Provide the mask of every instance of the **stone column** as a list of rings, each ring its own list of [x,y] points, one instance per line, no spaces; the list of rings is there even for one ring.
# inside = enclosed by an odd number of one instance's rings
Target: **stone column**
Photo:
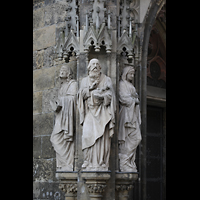
[[[90,200],[101,200],[106,187],[106,183],[110,178],[111,171],[93,171],[95,172],[89,171],[83,171],[82,170],[81,175],[85,182],[87,186],[89,194]]]
[[[116,172],[116,188],[115,188],[117,193],[118,199],[121,200],[128,200],[129,196],[129,190],[134,188],[134,180],[135,182],[138,178],[138,172]]]
[[[64,171],[62,172],[56,172],[56,178],[59,179],[59,187],[65,194],[65,200],[77,200],[77,171],[68,172],[64,172]]]

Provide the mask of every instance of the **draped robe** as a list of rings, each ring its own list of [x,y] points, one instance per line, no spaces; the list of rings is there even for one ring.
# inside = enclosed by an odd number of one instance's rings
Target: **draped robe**
[[[82,144],[82,148],[84,155],[84,162],[86,165],[86,170],[99,171],[103,171],[108,170],[109,162],[110,150],[111,138],[114,133],[116,103],[114,89],[113,90],[111,79],[105,75],[101,74],[99,83],[96,90],[89,91],[89,87],[92,83],[89,77],[86,77],[82,80],[78,94],[78,105],[80,116],[80,124],[83,125]],[[95,94],[102,94],[104,99],[100,100],[95,97]],[[84,92],[88,93],[88,98],[84,100]]]
[[[50,140],[51,141],[55,151],[56,151],[56,156],[57,170],[69,171],[73,171],[74,153],[74,147],[73,136],[75,124],[74,125],[75,119],[76,98],[77,88],[77,82],[74,80],[70,80],[69,82],[65,82],[61,87],[58,92],[58,103],[61,108],[56,114],[55,124],[54,127]]]
[[[141,134],[139,125],[141,124],[141,120],[139,104],[136,104],[136,100],[137,96],[135,88],[132,84],[126,80],[126,76],[129,71],[131,68],[126,67],[123,74],[122,79],[119,83],[119,100],[120,104],[119,119],[119,130],[118,135],[119,147],[119,151],[120,167],[121,171],[135,171],[136,173],[137,169],[135,163],[136,149],[141,140]]]

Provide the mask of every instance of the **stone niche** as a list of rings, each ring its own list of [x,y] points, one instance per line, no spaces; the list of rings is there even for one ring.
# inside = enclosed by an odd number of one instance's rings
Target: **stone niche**
[[[64,200],[101,200],[105,199],[110,200],[130,200],[130,191],[134,191],[134,184],[138,179],[139,173],[137,170],[123,171],[120,168],[118,139],[120,102],[119,101],[119,83],[125,64],[133,67],[136,71],[134,79],[130,84],[134,85],[140,60],[141,51],[140,46],[140,36],[138,32],[138,21],[133,19],[138,19],[139,7],[129,1],[105,1],[101,0],[85,1],[69,0],[65,1],[35,1],[34,10],[34,29],[33,33],[34,63],[33,83],[34,97],[34,187],[34,199],[43,199],[47,198]],[[90,118],[92,126],[85,127],[84,125],[89,108],[91,113],[96,105],[99,110],[98,116],[99,124],[111,115],[110,124],[106,124],[104,132],[109,135],[110,149],[105,151],[102,157],[108,156],[108,168],[105,170],[85,170],[83,166],[84,160],[93,160],[84,155],[97,156],[102,152],[95,152],[95,148],[91,148],[98,142],[107,145],[106,139],[98,140],[104,136],[97,137],[94,144],[88,147],[88,152],[82,150],[83,141],[82,137],[84,130],[90,132],[95,124],[94,119]],[[58,131],[54,131],[55,134],[63,133],[63,139],[60,134],[58,143],[65,142],[67,147],[68,143],[73,142],[73,149],[72,154],[73,160],[70,170],[63,167],[62,156],[55,143],[52,147],[51,140],[52,134],[57,122],[65,124],[72,115],[67,116],[66,109],[74,109],[72,122],[73,132],[69,140],[68,134],[70,127]],[[98,59],[103,76],[95,76],[93,82],[89,70],[93,71],[94,67],[89,68],[88,65],[93,58]],[[63,78],[61,74],[64,64],[71,68],[73,78],[69,80],[70,72]],[[68,91],[71,83],[73,80],[77,88],[77,93],[73,94]],[[57,118],[59,112],[63,112],[61,119],[66,118],[64,122]],[[130,97],[133,105],[138,97]],[[69,103],[74,95],[74,107]],[[85,118],[82,123],[81,115]],[[82,87],[87,89],[80,91]],[[133,130],[136,129],[133,122]],[[102,111],[105,115],[101,116]],[[42,20],[38,22],[39,17]],[[50,101],[55,103],[51,105]],[[79,95],[83,96],[82,100]],[[98,72],[98,64],[96,68]],[[101,128],[97,129],[101,132]]]

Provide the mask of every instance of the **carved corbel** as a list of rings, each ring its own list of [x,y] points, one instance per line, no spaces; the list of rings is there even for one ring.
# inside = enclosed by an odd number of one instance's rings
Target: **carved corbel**
[[[65,200],[76,200],[77,196],[77,175],[78,175],[76,171],[72,172],[56,172],[56,177],[59,181],[59,187],[65,194]]]
[[[86,172],[82,171],[81,173],[83,178],[84,179],[87,186],[90,198],[90,200],[101,200],[103,196],[103,194],[107,185],[107,181],[109,180],[111,175],[109,174],[111,173],[110,171],[100,172]]]
[[[135,182],[138,178],[138,173],[136,172],[129,173],[127,172],[128,173],[120,172],[116,172],[116,184],[115,189],[118,195],[119,199],[120,200],[128,200],[129,196],[129,191],[133,189],[134,187],[134,180]]]
[[[77,196],[77,183],[60,183],[59,185],[59,189],[61,189],[65,194],[65,200],[75,200]]]

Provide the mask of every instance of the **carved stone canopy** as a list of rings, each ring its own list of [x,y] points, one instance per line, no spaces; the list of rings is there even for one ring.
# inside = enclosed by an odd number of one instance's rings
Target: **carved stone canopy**
[[[112,40],[108,29],[105,25],[105,23],[102,23],[100,28],[99,31],[93,26],[90,26],[88,30],[85,34],[83,41],[84,51],[89,51],[89,47],[92,46],[94,46],[95,51],[98,52],[100,51],[100,46],[102,45],[106,47],[106,51],[107,53],[111,53]]]
[[[125,48],[128,53],[128,58],[133,58],[133,43],[131,39],[128,35],[127,31],[124,31],[122,35],[119,39],[118,42],[118,46],[117,50],[118,54],[124,51],[122,50]]]
[[[79,55],[79,50],[80,52],[79,48],[80,46],[79,41],[75,35],[73,30],[71,30],[69,34],[63,47],[63,56],[65,59],[68,55],[68,54],[71,50],[72,48],[73,50],[76,54],[77,55]]]

